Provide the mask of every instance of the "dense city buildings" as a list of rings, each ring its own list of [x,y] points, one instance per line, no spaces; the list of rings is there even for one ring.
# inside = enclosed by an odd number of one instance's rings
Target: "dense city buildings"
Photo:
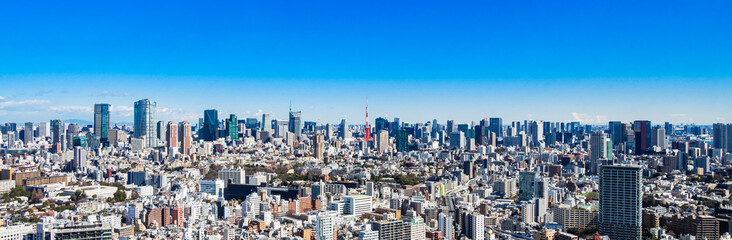
[[[301,119],[301,112],[290,112],[287,119],[274,119],[268,114],[239,120],[234,113],[220,120],[216,109],[205,110],[198,123],[160,119],[155,101],[144,99],[134,103],[133,125],[112,125],[112,105],[95,103],[91,123],[70,123],[55,119],[44,122],[7,123],[2,126],[0,186],[0,207],[13,210],[3,215],[0,235],[14,239],[39,239],[49,235],[71,240],[83,235],[90,239],[140,239],[163,236],[185,239],[488,239],[729,239],[732,214],[729,174],[732,158],[727,148],[729,123],[706,126],[670,124],[653,126],[649,121],[609,121],[607,125],[582,125],[578,122],[516,121],[504,126],[500,117],[485,118],[473,123],[432,120],[414,123],[377,117],[374,124],[325,123]]]

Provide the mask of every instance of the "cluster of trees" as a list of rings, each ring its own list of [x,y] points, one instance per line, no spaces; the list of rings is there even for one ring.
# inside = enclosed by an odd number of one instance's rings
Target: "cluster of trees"
[[[31,192],[26,190],[22,185],[17,187],[11,188],[10,192],[3,195],[2,198],[5,202],[16,201],[20,201],[19,197],[25,197],[29,199],[29,203],[34,204],[40,203],[44,196],[42,191],[39,189]]]
[[[404,175],[404,174],[397,175],[393,175],[385,174],[386,175],[372,176],[371,180],[374,182],[378,182],[383,181],[384,178],[393,178],[396,183],[403,185],[416,185],[420,183],[419,181],[419,177],[413,174]]]

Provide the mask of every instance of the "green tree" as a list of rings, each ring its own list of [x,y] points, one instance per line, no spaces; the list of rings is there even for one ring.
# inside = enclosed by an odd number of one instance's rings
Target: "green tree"
[[[114,197],[114,201],[118,202],[122,202],[126,200],[126,196],[127,197],[125,192],[121,190],[119,190],[115,192],[113,196]]]

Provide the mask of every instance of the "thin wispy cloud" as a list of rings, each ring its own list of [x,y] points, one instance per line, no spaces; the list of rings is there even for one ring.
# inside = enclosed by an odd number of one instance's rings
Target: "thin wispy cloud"
[[[607,116],[602,115],[598,115],[592,116],[588,114],[584,113],[571,112],[572,118],[572,120],[584,124],[605,124],[609,121],[608,120]]]
[[[126,97],[131,95],[130,93],[126,92],[121,92],[109,91],[105,90],[98,93],[95,93],[94,96],[99,97],[105,98],[108,97]]]

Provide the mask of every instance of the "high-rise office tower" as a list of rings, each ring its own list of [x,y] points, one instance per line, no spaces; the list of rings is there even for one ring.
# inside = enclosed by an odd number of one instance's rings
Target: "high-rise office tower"
[[[179,133],[178,126],[179,125],[172,121],[169,121],[167,125],[166,134],[166,147],[170,148],[173,147],[179,147],[179,139],[178,135]]]
[[[664,127],[665,131],[665,135],[667,136],[671,136],[673,133],[673,131],[674,125],[668,122],[665,122]]]
[[[543,141],[543,136],[544,138],[543,131],[543,123],[540,121],[532,121],[528,124],[529,132],[530,137],[531,135],[532,146],[540,146]]]
[[[666,131],[664,128],[660,127],[653,127],[651,131],[651,146],[653,146],[661,148],[662,150],[667,148],[666,137]]]
[[[158,121],[156,125],[156,136],[158,140],[159,145],[164,145],[164,144],[166,140],[167,132],[166,134],[167,126],[167,122],[163,121]]]
[[[340,124],[339,131],[339,138],[341,138],[343,140],[349,139],[351,135],[348,127],[346,119],[342,119]]]
[[[94,134],[95,138],[99,140],[99,142],[105,146],[109,146],[108,140],[109,136],[108,132],[110,128],[110,116],[109,118],[110,113],[109,109],[111,104],[94,104]]]
[[[502,118],[491,118],[489,119],[490,123],[490,132],[491,132],[495,133],[497,138],[502,138],[503,136],[502,122]]]
[[[409,136],[406,130],[397,130],[395,134],[395,139],[396,147],[398,152],[404,152],[409,151]]]
[[[37,136],[44,139],[49,136],[50,136],[50,127],[49,122],[40,122],[38,125],[38,132]]]
[[[592,174],[598,174],[598,169],[599,159],[605,159],[607,156],[607,143],[606,138],[604,133],[599,132],[595,132],[590,134],[590,160],[591,170]]]
[[[384,152],[388,147],[389,141],[388,131],[386,130],[381,130],[377,132],[376,136],[375,147],[376,145],[376,150],[380,152]]]
[[[534,198],[535,185],[535,179],[539,176],[537,172],[533,171],[520,171],[519,174],[519,201],[529,201]]]
[[[31,122],[26,122],[24,126],[23,142],[28,146],[29,144],[33,143],[34,139],[34,134],[33,123]]]
[[[226,121],[226,132],[228,137],[233,141],[237,140],[238,138],[239,131],[237,123],[237,118],[235,114],[230,114],[230,116]]]
[[[326,141],[330,141],[330,140],[333,136],[333,128],[332,124],[328,123],[327,123],[325,127],[325,133],[324,137]]]
[[[651,122],[644,120],[638,120],[633,123],[633,128],[635,140],[635,148],[634,150],[636,155],[640,155],[646,152],[651,145],[651,137],[650,133],[651,127]]]
[[[73,150],[74,145],[73,140],[76,136],[77,138],[79,134],[81,130],[81,129],[79,125],[75,123],[72,123],[68,125],[66,132],[66,145],[67,149]]]
[[[454,121],[455,120],[447,120],[446,127],[446,131],[448,134],[453,132],[456,131],[457,131],[456,128]]]
[[[395,133],[395,131],[400,130],[402,129],[400,119],[395,117],[393,120],[392,124],[391,122],[391,127],[390,131]]]
[[[272,124],[271,114],[265,113],[263,113],[262,116],[261,131],[265,131],[268,132],[273,133]]]
[[[450,142],[450,148],[454,148],[461,149],[465,148],[465,144],[466,142],[465,137],[465,133],[461,131],[456,131],[449,134],[450,138],[449,140]]]
[[[301,115],[301,111],[295,111],[297,112],[290,111],[289,116],[288,131],[294,133],[297,138],[301,135],[303,126],[302,124]]]
[[[144,147],[157,147],[156,130],[155,125],[157,121],[156,114],[156,103],[148,99],[143,99],[134,103],[134,138],[144,138]]]
[[[64,130],[65,130],[63,121],[61,120],[55,119],[57,120],[51,120],[50,124],[51,128],[51,132],[52,142],[54,144],[60,144],[61,149],[65,149],[65,144]]]
[[[381,117],[375,119],[374,130],[377,133],[382,130],[387,130],[390,128],[389,123],[390,122],[386,119]]]
[[[314,134],[312,138],[313,142],[313,149],[314,157],[318,159],[323,159],[324,155],[324,136],[321,134]]]
[[[622,122],[618,121],[610,121],[608,125],[609,131],[609,136],[613,143],[613,145],[620,145],[623,141],[624,132],[624,128]]]
[[[475,143],[479,145],[483,145],[486,144],[487,140],[486,135],[485,137],[486,132],[486,128],[482,124],[474,127],[475,128],[474,133],[475,131]],[[490,134],[491,132],[489,131],[488,133]]]
[[[84,170],[86,167],[87,157],[86,152],[84,148],[77,145],[74,149],[74,158],[70,166],[73,171],[77,171]]]
[[[219,124],[218,115],[218,111],[215,109],[204,110],[204,121],[203,126],[199,135],[199,138],[205,141],[214,141],[219,138],[218,133],[219,133],[218,128]]]
[[[179,133],[180,147],[180,152],[184,155],[189,155],[190,153],[192,133],[191,125],[188,121],[184,121],[180,123]]]
[[[602,235],[608,235],[610,239],[617,239],[621,240],[628,239],[641,239],[641,229],[642,187],[641,168],[637,166],[613,165],[605,165],[600,167],[599,208],[599,233]]]
[[[713,126],[713,148],[717,149],[721,149],[722,153],[732,153],[732,124],[715,123]]]

